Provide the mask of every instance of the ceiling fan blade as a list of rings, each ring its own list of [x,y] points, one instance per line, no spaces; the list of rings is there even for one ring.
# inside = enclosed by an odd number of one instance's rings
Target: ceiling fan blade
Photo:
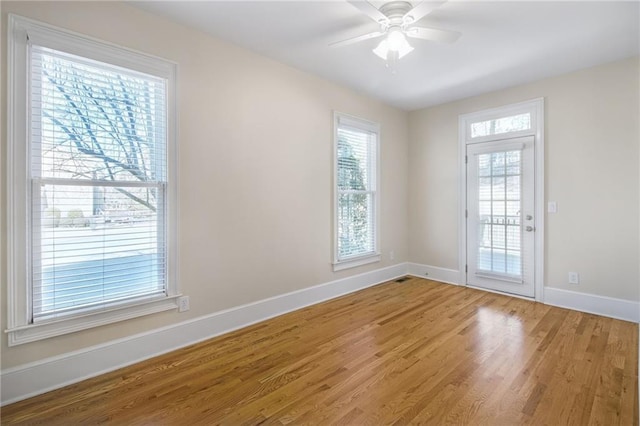
[[[338,47],[347,45],[362,41],[379,37],[385,34],[385,32],[379,31],[374,32],[355,37],[340,41],[329,44],[330,47]]]
[[[404,33],[409,37],[416,38],[433,41],[449,43],[452,43],[458,40],[461,35],[461,33],[455,31],[435,29],[434,28],[416,27],[410,27]]]
[[[434,1],[424,0],[415,7],[408,12],[403,16],[403,20],[405,24],[410,24],[416,22],[421,19],[425,16],[433,11],[443,5],[447,1]]]
[[[379,23],[388,22],[388,18],[381,12],[377,8],[367,1],[359,0],[348,0],[346,1],[355,7],[375,21]]]

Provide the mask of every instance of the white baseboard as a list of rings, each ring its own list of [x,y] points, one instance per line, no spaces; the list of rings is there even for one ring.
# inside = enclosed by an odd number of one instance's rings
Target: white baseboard
[[[457,285],[459,285],[459,271],[427,265],[415,263],[409,263],[409,275],[415,276],[417,277],[430,279],[441,282]]]
[[[631,301],[603,296],[596,295],[560,289],[552,287],[545,287],[544,292],[544,303],[546,304],[604,316],[638,323],[640,320],[640,302]]]
[[[546,304],[599,315],[638,323],[640,320],[640,302],[637,302],[614,298],[566,290],[545,286],[544,289],[544,299],[543,303]],[[415,263],[408,263],[409,275],[430,279],[446,283],[460,285],[459,280],[459,271],[427,265]]]
[[[74,383],[148,359],[261,321],[369,287],[407,274],[408,263],[401,263],[396,265],[307,288],[240,306],[148,332],[124,338],[5,370],[0,373],[0,406],[14,402]]]

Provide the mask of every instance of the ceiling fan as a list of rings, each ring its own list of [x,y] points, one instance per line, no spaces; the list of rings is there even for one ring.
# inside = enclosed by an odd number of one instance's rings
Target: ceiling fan
[[[414,7],[408,1],[393,1],[383,4],[379,9],[367,1],[346,0],[380,25],[380,30],[329,44],[333,47],[343,46],[362,41],[386,36],[373,51],[377,55],[391,64],[415,49],[408,42],[406,37],[449,43],[455,42],[460,36],[460,32],[424,27],[414,26],[415,23],[447,1],[423,1]]]

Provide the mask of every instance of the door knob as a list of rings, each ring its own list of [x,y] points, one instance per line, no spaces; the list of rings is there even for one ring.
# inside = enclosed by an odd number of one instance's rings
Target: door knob
[[[525,229],[528,232],[532,232],[534,229],[534,227],[530,226],[526,226]]]

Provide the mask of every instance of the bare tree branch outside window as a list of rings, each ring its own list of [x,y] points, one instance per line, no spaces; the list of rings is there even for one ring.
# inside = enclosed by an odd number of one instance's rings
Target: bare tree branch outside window
[[[104,71],[56,56],[42,58],[42,92],[51,99],[43,105],[41,113],[43,120],[43,136],[52,135],[53,139],[44,146],[43,158],[50,160],[43,162],[43,176],[104,181],[129,181],[152,182],[156,181],[154,166],[155,162],[156,114],[155,106],[158,102],[156,90],[148,80],[123,73]],[[143,191],[133,191],[125,187],[118,187],[114,189],[129,198],[131,202],[129,207],[135,209],[137,205],[155,212],[157,207],[157,192],[155,188],[147,188]]]

